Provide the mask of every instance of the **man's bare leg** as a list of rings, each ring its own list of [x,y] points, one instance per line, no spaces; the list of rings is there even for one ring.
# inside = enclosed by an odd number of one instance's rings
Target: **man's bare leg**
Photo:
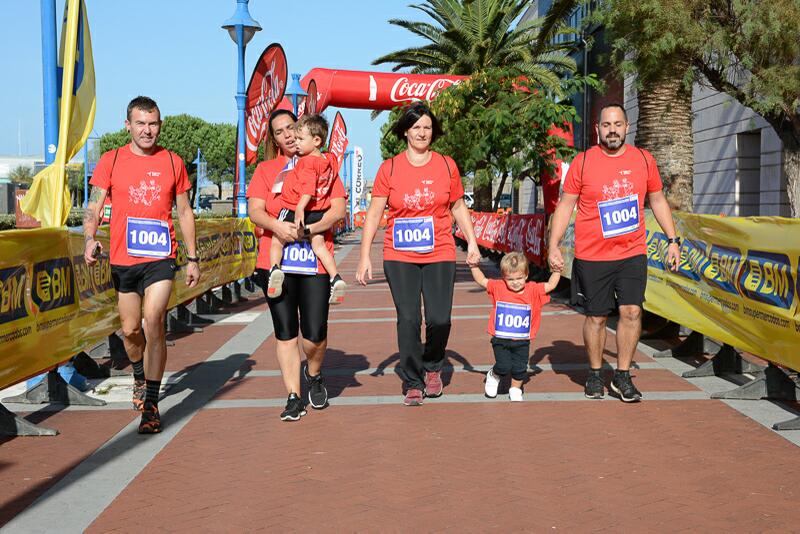
[[[128,292],[126,293],[118,293],[118,307],[120,319],[122,325],[123,341],[128,358],[132,362],[138,362],[142,360],[145,347],[145,339],[142,332],[142,298],[136,292]]]
[[[584,341],[588,356],[591,369],[600,369],[603,364],[603,353],[606,341],[606,328],[607,316],[586,316],[583,328],[583,333]]]
[[[621,371],[629,370],[641,335],[641,324],[642,310],[640,306],[634,305],[621,305],[619,308],[620,315],[616,334],[618,359],[617,368]]]

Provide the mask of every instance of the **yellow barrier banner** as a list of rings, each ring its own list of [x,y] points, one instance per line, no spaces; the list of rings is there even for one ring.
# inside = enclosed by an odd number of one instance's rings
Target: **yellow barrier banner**
[[[94,266],[88,267],[83,259],[84,239],[80,229],[44,228],[42,229],[0,231],[0,389],[7,387],[67,360],[77,353],[101,341],[120,327],[109,261],[105,254]],[[177,270],[170,307],[188,301],[212,288],[251,275],[255,268],[257,245],[253,224],[247,219],[198,219],[196,236],[201,264],[201,280],[195,288],[188,288],[185,283],[186,250],[182,242],[179,224],[175,224],[178,246],[176,261]],[[98,232],[98,240],[109,250],[108,227],[104,225]]]
[[[800,220],[778,217],[725,217],[677,212],[673,214],[678,234],[682,239],[680,265],[677,272],[668,271],[664,264],[667,248],[666,236],[649,210],[646,215],[648,272],[645,309],[712,338],[793,370],[800,369]],[[571,223],[564,240],[565,273],[570,273],[573,253],[573,227]]]

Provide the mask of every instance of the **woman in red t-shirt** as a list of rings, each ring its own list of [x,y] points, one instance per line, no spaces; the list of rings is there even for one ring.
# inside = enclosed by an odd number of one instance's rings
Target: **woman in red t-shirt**
[[[281,297],[267,299],[274,327],[277,357],[288,396],[286,408],[280,418],[285,421],[295,421],[305,414],[304,402],[300,397],[300,379],[301,361],[298,349],[298,334],[301,329],[303,336],[302,349],[306,355],[307,363],[304,373],[309,385],[309,402],[314,409],[322,409],[328,406],[327,392],[322,379],[321,368],[327,345],[327,328],[329,304],[330,278],[318,262],[307,240],[301,240],[303,229],[298,229],[297,224],[278,220],[277,217],[282,207],[280,197],[285,171],[292,167],[297,152],[293,128],[297,118],[288,110],[276,110],[270,115],[267,136],[267,160],[258,165],[247,190],[249,218],[265,231],[259,240],[259,252],[256,265],[257,277],[266,294],[266,284],[270,267],[269,254],[272,235],[278,235],[285,243],[282,266],[285,276]],[[330,228],[345,217],[344,187],[338,178],[333,185],[330,196],[330,206],[320,221],[304,226],[310,234],[323,234],[328,248],[333,254],[333,238]]]
[[[451,326],[451,314],[455,275],[455,245],[452,233],[452,220],[456,221],[468,241],[467,264],[477,264],[480,256],[469,212],[463,199],[464,190],[458,168],[451,158],[430,150],[431,143],[442,133],[438,121],[424,102],[416,102],[408,107],[403,115],[392,128],[392,133],[407,143],[407,150],[383,162],[376,176],[363,230],[360,259],[355,279],[364,286],[372,276],[370,250],[380,220],[388,204],[388,223],[384,241],[384,270],[398,315],[397,336],[406,393],[404,404],[414,406],[422,404],[423,396],[438,397],[443,389],[440,375]],[[422,318],[420,308],[421,296],[425,305],[426,340],[423,348],[420,336]]]

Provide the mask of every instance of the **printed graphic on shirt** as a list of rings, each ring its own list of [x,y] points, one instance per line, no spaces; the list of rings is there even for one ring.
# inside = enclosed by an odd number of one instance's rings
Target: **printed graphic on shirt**
[[[416,188],[413,194],[404,194],[404,204],[406,209],[424,210],[434,205],[435,193],[425,186],[423,190]]]
[[[618,180],[614,180],[611,186],[603,185],[603,194],[604,200],[609,200],[618,199],[622,197],[627,197],[634,194],[634,184],[628,181],[625,177],[621,182]],[[627,171],[620,171],[621,174]]]
[[[152,204],[160,199],[161,186],[157,184],[155,180],[150,180],[149,183],[144,180],[140,180],[139,187],[129,186],[129,201],[133,204],[143,204],[146,206],[151,206]],[[147,173],[149,175],[158,176],[161,174],[152,171]]]

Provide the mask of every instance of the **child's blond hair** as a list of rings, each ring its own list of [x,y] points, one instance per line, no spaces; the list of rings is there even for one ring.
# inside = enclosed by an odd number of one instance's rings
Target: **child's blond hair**
[[[529,273],[529,268],[528,261],[523,252],[515,251],[504,255],[500,263],[500,270],[502,277],[512,273],[525,272],[526,278]]]
[[[295,131],[298,131],[304,128],[308,128],[309,132],[312,136],[319,136],[324,145],[327,138],[328,130],[328,122],[321,114],[307,114],[302,116],[301,116],[295,124]]]

